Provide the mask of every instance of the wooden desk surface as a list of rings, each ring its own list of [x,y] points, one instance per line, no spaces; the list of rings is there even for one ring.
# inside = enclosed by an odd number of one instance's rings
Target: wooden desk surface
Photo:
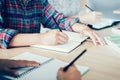
[[[95,46],[90,42],[86,41],[88,42],[86,42],[76,49],[75,50],[68,54],[63,53],[59,52],[51,51],[42,49],[27,47],[16,48],[8,49],[0,49],[0,58],[10,58],[17,55],[22,53],[25,52],[30,52],[40,55],[48,57],[52,57],[57,58],[63,60],[67,62],[69,62],[75,57],[84,49],[88,49],[88,50],[76,63],[76,64],[81,65],[88,66],[90,67],[90,71],[85,75],[81,78],[84,80],[120,80],[120,54],[118,53],[108,46],[107,45],[103,46]],[[110,27],[109,29],[101,30],[103,31],[98,31],[102,37],[103,36],[110,35]],[[64,54],[66,55],[63,55]]]

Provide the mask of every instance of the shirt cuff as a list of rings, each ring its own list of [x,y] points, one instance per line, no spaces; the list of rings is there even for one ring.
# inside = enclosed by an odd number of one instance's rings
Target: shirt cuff
[[[3,48],[9,48],[9,45],[12,39],[18,32],[18,31],[11,29],[4,29],[1,34],[1,40],[0,38],[1,42],[0,40],[1,44],[0,42],[1,46],[0,47]],[[1,32],[1,31],[0,30],[0,32]]]
[[[71,21],[69,26],[71,26],[67,29],[70,31],[74,31],[72,29],[72,26],[76,23],[80,23],[80,22],[79,18],[73,18],[74,19]]]

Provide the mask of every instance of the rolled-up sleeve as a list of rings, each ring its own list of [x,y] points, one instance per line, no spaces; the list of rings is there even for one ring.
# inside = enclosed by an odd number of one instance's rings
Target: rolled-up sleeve
[[[16,30],[8,29],[4,28],[4,22],[2,14],[3,10],[2,6],[2,2],[0,0],[0,48],[9,48],[9,44],[12,39],[17,33],[17,31]]]
[[[17,31],[10,29],[0,29],[0,48],[9,48],[9,44],[12,39],[17,33]]]

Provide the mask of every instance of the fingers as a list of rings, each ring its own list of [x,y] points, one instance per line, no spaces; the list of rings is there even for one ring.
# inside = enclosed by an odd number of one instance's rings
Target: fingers
[[[35,67],[39,66],[39,63],[38,63],[34,61],[21,60],[14,60],[14,64],[10,66],[11,68],[24,67]],[[11,62],[11,64],[12,64],[12,63]]]
[[[58,44],[65,44],[68,40],[68,36],[64,33],[57,30],[53,31],[55,32],[55,36],[56,40],[55,44],[57,45]]]
[[[63,68],[61,68],[63,67],[59,68],[58,73],[60,76],[63,72]]]
[[[65,44],[68,40],[68,36],[62,32],[59,32],[58,43],[61,44]]]
[[[78,71],[76,67],[76,66],[73,65],[69,67],[67,71],[68,73],[68,71],[72,73],[74,71]],[[61,67],[58,72],[60,74],[62,74],[64,72],[62,67]]]
[[[22,66],[30,67],[34,67],[39,66],[39,63],[38,63],[34,61],[31,61],[23,60],[20,62],[24,64]]]
[[[81,80],[80,77],[80,73],[75,66],[73,66],[69,67],[69,69],[65,72],[64,73],[63,68],[60,68],[58,72],[58,80]]]
[[[6,68],[3,70],[5,75],[14,76],[15,77],[19,75],[19,74],[16,70],[8,69],[10,68]]]
[[[105,45],[105,41],[104,43],[103,39],[101,39],[95,32],[94,34],[97,39],[97,40],[95,41],[101,45]]]
[[[84,31],[83,31],[85,35],[89,36],[92,40],[94,45],[100,44],[101,45],[105,45],[104,41],[97,35],[98,34],[93,31],[89,29],[88,29]]]
[[[97,44],[96,40],[97,42],[97,38],[96,38],[94,33],[92,32],[90,32],[89,36],[92,40],[94,45],[98,45]]]
[[[40,64],[34,61],[20,60],[4,60],[8,62],[4,62],[7,64],[3,65],[3,66],[2,70],[4,74],[12,76],[16,76],[20,74],[15,70],[16,68],[25,67],[36,67]]]
[[[42,40],[43,44],[52,45],[64,44],[68,41],[68,37],[65,33],[61,32],[58,30],[52,30],[48,32],[45,34],[45,37],[44,35],[42,39],[43,41]]]

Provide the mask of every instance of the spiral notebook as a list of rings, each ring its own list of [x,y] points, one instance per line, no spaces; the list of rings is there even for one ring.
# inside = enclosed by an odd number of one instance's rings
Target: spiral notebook
[[[26,52],[24,53],[12,58],[13,59],[20,60],[18,59],[25,60],[30,60],[39,62],[42,64],[38,67],[34,68],[35,67],[30,67],[22,68],[18,69],[18,71],[20,75],[16,77],[13,77],[4,75],[4,77],[12,80],[57,80],[56,78],[58,70],[60,67],[63,67],[67,65],[67,63],[57,59],[45,57],[33,54],[33,53]],[[77,70],[80,70],[82,76],[88,72],[89,71],[89,67],[83,66],[75,66],[79,69]]]

